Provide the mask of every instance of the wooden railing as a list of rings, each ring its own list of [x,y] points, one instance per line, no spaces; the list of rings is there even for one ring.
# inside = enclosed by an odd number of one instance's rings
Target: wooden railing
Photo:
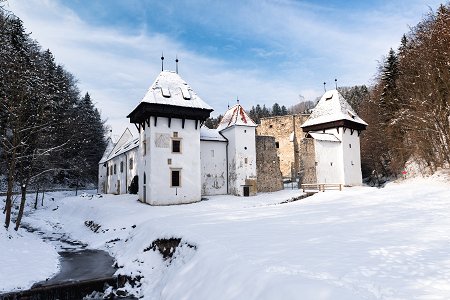
[[[320,191],[324,192],[326,190],[337,190],[342,191],[343,185],[344,184],[330,183],[315,183],[311,184],[301,184],[301,189],[302,187],[303,192],[308,191]]]

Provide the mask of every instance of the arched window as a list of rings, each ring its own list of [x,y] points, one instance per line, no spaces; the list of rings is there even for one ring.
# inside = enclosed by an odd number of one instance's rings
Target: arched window
[[[146,174],[144,171],[143,178],[143,184],[146,184]]]

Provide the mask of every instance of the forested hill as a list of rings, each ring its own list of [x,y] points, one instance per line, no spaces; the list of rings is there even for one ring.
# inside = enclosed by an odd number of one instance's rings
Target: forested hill
[[[96,183],[98,163],[105,148],[104,134],[106,129],[99,113],[88,93],[81,94],[74,76],[56,61],[50,50],[44,50],[27,32],[21,20],[11,13],[0,7],[0,163],[0,177],[8,181],[8,191],[14,185],[37,188],[44,186],[48,187],[53,184],[72,185],[89,182]]]
[[[362,135],[362,162],[365,173],[371,173],[374,178],[378,178],[382,176],[400,175],[408,171],[408,166],[411,162],[418,163],[432,171],[440,167],[450,167],[450,161],[450,3],[439,7],[436,12],[430,12],[424,19],[401,38],[400,48],[396,49],[391,49],[380,66],[375,83],[371,90],[370,98],[360,104],[359,113],[364,120],[369,123],[368,130]]]

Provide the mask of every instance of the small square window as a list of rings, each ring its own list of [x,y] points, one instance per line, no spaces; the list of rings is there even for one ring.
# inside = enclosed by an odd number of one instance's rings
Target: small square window
[[[279,142],[275,142],[276,149],[277,148],[279,148]]]
[[[172,152],[175,153],[180,153],[181,151],[181,141],[179,140],[172,140]]]
[[[180,170],[172,170],[171,173],[171,186],[174,187],[179,187],[180,185]]]
[[[244,161],[246,165],[248,162],[248,158],[245,158]]]
[[[352,146],[353,145],[349,144],[349,148],[352,148]]]
[[[269,128],[273,128],[273,125],[269,125]]]
[[[333,162],[330,162],[330,165],[333,166]]]
[[[167,160],[168,165],[171,165],[172,164],[172,160],[173,159],[169,158]]]
[[[178,137],[178,132],[173,132],[173,137],[176,138]]]

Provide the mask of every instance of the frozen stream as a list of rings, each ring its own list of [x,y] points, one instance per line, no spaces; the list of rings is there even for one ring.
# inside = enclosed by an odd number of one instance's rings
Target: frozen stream
[[[36,283],[32,288],[58,284],[112,277],[116,270],[113,266],[114,260],[106,251],[91,249],[86,249],[86,245],[81,242],[73,240],[63,233],[55,232],[46,232],[34,229],[29,224],[24,224],[24,228],[38,235],[47,242],[55,246],[60,256],[60,272],[52,278]]]

